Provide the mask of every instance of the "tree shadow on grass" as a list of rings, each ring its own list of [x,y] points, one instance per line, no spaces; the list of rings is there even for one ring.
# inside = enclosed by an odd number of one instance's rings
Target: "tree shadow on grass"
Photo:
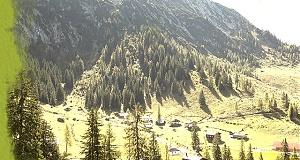
[[[226,89],[220,90],[220,92],[223,96],[229,98],[227,97],[234,96],[241,98],[240,97],[240,96],[238,92],[237,92],[233,89],[231,89],[227,87],[224,88]]]
[[[209,105],[203,105],[205,106],[201,106],[202,110],[209,115],[211,115],[211,111],[208,106]]]
[[[211,87],[208,87],[210,91],[215,97],[221,101],[223,101],[219,95],[216,91],[215,88]]]
[[[189,108],[190,106],[187,101],[186,97],[184,95],[172,94],[173,95],[173,99],[175,99],[177,103],[178,103],[182,106],[185,106]]]
[[[192,81],[190,80],[184,82],[185,84],[183,88],[186,92],[186,93],[190,94],[191,92],[190,93],[191,87],[194,91],[196,89]]]
[[[281,110],[277,108],[276,108],[272,111],[266,112],[262,112],[262,114],[265,118],[272,119],[280,119],[284,117],[285,117],[285,113]]]
[[[299,118],[295,118],[291,120],[293,122],[298,125],[300,125],[300,119]]]
[[[214,87],[210,86],[207,80],[206,79],[202,81],[202,84],[206,86],[208,89],[209,87],[210,92],[218,99],[222,101],[221,97],[219,95],[216,91]]]

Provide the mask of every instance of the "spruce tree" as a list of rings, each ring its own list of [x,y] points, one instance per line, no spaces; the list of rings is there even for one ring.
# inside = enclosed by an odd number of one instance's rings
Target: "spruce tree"
[[[280,157],[281,160],[289,160],[289,149],[288,144],[286,140],[286,138],[284,138],[284,139],[281,144],[282,144],[282,153]]]
[[[168,145],[166,143],[165,148],[165,160],[170,160],[169,149]]]
[[[203,90],[201,90],[199,96],[199,103],[201,108],[205,106],[206,106],[206,102]]]
[[[151,137],[149,143],[148,152],[150,160],[161,160],[161,154],[159,148],[159,146],[157,142],[155,133],[153,130],[151,133]]]
[[[240,149],[239,156],[239,160],[245,160],[246,159],[244,151],[244,140],[241,140]]]
[[[132,121],[128,123],[128,127],[126,128],[125,129],[126,136],[124,137],[126,141],[125,140],[125,145],[127,157],[129,159],[137,159],[135,160],[141,159],[147,156],[146,149],[146,140],[142,132],[142,129],[139,127],[141,122],[142,113],[142,109],[140,105],[139,104],[134,106],[135,107],[132,119]]]
[[[227,151],[227,147],[225,143],[222,150],[222,160],[228,160]]]
[[[227,149],[227,153],[228,157],[227,155],[228,160],[233,160],[233,159],[230,148],[228,145]]]
[[[254,160],[253,154],[252,151],[251,143],[250,142],[249,147],[247,155],[246,160]]]
[[[23,70],[18,76],[14,88],[9,92],[7,100],[7,105],[8,127],[9,133],[12,137],[13,148],[13,152],[16,159],[20,160],[31,159],[44,159],[42,152],[40,148],[41,142],[41,121],[42,111],[40,106],[37,102],[37,98],[33,92],[32,84],[29,79],[24,77],[25,74]]]
[[[114,135],[111,127],[111,123],[109,123],[107,127],[105,138],[105,144],[104,153],[105,151],[104,159],[107,160],[114,160],[119,158],[120,156],[119,152],[116,149],[113,144],[113,143],[115,140],[115,135]]]
[[[68,124],[66,123],[64,134],[65,141],[65,145],[66,149],[65,147],[65,153],[68,154],[68,146],[72,146],[72,137],[71,130]]]
[[[58,103],[62,103],[65,99],[65,93],[63,89],[61,84],[59,83],[57,86],[57,91],[56,98],[58,102]]]
[[[88,128],[82,137],[83,139],[83,145],[81,153],[85,155],[85,159],[90,160],[101,160],[104,156],[103,137],[104,136],[100,134],[100,127],[101,123],[98,116],[97,111],[97,110],[93,108],[88,112],[87,117],[87,124]]]
[[[218,136],[214,136],[213,143],[212,152],[213,156],[213,160],[222,160],[222,155],[221,150],[219,146],[218,141],[219,141]]]
[[[259,160],[263,160],[262,152],[260,152],[260,155]]]
[[[238,89],[238,87],[239,79],[237,73],[235,76],[235,88]]]
[[[192,141],[192,147],[195,152],[196,150],[196,153],[200,153],[201,149],[200,144],[200,140],[198,134],[197,128],[195,124],[194,126],[193,124],[192,129],[191,137]]]
[[[296,148],[294,146],[293,152],[290,158],[290,160],[299,160],[299,159],[297,155]]]
[[[208,160],[211,160],[209,151],[207,143],[207,140],[205,140],[204,144],[204,148],[202,154],[204,157],[205,158]]]
[[[257,105],[261,112],[263,112],[263,102],[261,98],[258,100],[258,104]]]
[[[42,121],[41,131],[42,129],[41,136],[41,149],[43,153],[43,157],[48,160],[56,160],[60,159],[60,155],[58,146],[56,142],[56,139],[53,133],[52,134],[52,129],[50,127],[47,123],[46,121]]]
[[[229,89],[233,89],[232,79],[230,75],[228,77],[228,85]]]
[[[294,110],[292,105],[289,105],[288,114],[288,118],[291,120],[293,120],[294,116],[293,118],[294,112],[293,114]]]
[[[232,160],[233,159],[231,153],[229,146],[227,147],[225,143],[222,151],[222,160]]]

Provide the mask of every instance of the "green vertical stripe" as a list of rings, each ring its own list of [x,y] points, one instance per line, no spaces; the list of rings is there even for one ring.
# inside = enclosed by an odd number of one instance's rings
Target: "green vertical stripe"
[[[17,47],[14,42],[14,34],[12,29],[14,22],[14,12],[11,0],[0,0],[0,160],[9,160],[14,159],[11,151],[12,149],[10,142],[11,142],[10,138],[8,134],[7,127],[6,103],[7,93],[8,88],[13,84],[15,77],[17,73],[21,67],[21,61],[19,56],[17,52]]]

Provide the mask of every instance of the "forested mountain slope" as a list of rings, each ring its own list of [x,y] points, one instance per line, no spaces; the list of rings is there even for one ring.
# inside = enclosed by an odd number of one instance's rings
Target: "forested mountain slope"
[[[237,74],[243,74],[249,76],[254,76],[253,69],[267,62],[279,64],[297,64],[299,60],[299,48],[283,43],[267,31],[263,31],[257,28],[235,11],[212,1],[206,0],[197,1],[193,0],[120,0],[113,1],[105,0],[101,1],[95,0],[55,0],[51,1],[45,0],[35,1],[16,1],[19,10],[15,30],[19,38],[18,42],[29,52],[28,60],[29,76],[40,85],[37,90],[41,102],[54,105],[64,102],[64,94],[72,89],[75,82],[80,78],[83,71],[91,68],[100,59],[105,66],[121,68],[122,72],[127,72],[126,66],[130,68],[141,67],[136,71],[151,80],[151,91],[156,91],[158,84],[163,92],[171,90],[172,83],[165,84],[164,80],[172,82],[172,77],[177,77],[174,85],[183,87],[189,78],[188,72],[194,70],[201,73],[204,78],[211,83],[216,80],[215,85],[227,84],[227,80],[221,83],[218,77],[221,75],[230,80]],[[117,93],[120,100],[124,84],[130,83],[128,75],[122,76],[124,83],[118,85],[121,93]],[[144,80],[136,80],[135,84],[144,85]],[[141,91],[129,91],[137,97]],[[216,57],[218,61],[209,61],[209,57]],[[102,72],[103,76],[108,76],[110,72]],[[169,65],[169,61],[172,62],[170,66],[160,67],[164,64]],[[87,104],[100,104],[100,102],[91,102]],[[136,98],[138,103],[143,101]],[[163,76],[169,76],[170,80]]]

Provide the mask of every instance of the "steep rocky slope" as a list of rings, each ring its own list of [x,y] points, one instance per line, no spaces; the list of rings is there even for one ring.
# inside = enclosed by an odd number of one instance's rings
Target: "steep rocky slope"
[[[169,34],[171,38],[182,44],[191,44],[200,52],[214,55],[225,58],[228,56],[228,52],[232,52],[245,59],[264,56],[262,45],[269,47],[277,51],[279,46],[284,46],[279,40],[268,32],[259,30],[237,12],[209,0],[203,0],[199,1],[193,0],[116,0],[112,1],[106,0],[37,0],[36,3],[30,2],[20,2],[20,16],[17,22],[17,32],[22,38],[30,41],[23,41],[28,48],[30,53],[36,58],[49,60],[59,64],[62,68],[66,67],[65,62],[74,59],[78,53],[88,65],[99,58],[101,49],[107,44],[112,51],[123,36],[125,32],[138,32],[142,25],[147,26],[154,26],[162,32]]]

